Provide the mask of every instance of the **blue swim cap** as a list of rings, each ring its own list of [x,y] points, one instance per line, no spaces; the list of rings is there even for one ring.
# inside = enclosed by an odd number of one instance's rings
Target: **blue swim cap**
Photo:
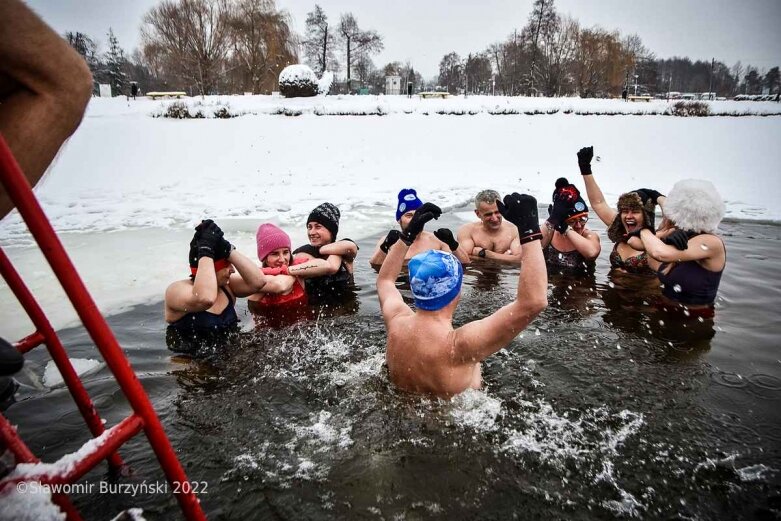
[[[441,309],[451,302],[460,292],[463,275],[463,266],[453,254],[436,250],[429,250],[413,257],[408,264],[410,284],[414,299],[417,308],[432,311]]]
[[[396,211],[396,221],[400,221],[402,215],[409,211],[417,210],[424,203],[417,196],[416,190],[412,189],[407,189],[405,188],[400,191],[398,195],[398,201]]]

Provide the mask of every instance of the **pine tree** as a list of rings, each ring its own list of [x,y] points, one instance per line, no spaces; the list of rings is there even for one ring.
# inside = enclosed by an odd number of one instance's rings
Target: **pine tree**
[[[109,44],[109,49],[105,56],[106,70],[112,90],[112,95],[115,96],[119,95],[125,91],[127,80],[127,76],[124,71],[127,61],[124,51],[120,46],[118,40],[110,27],[108,34]]]

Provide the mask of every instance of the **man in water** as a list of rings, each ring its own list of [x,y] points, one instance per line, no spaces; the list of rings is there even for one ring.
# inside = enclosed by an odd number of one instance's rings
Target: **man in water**
[[[0,4],[0,131],[31,186],[35,185],[47,169],[63,143],[78,128],[92,91],[92,77],[84,59],[19,0],[2,0]],[[13,204],[4,188],[0,187],[0,219],[12,210]]]
[[[458,231],[458,241],[472,259],[483,258],[511,264],[519,264],[521,260],[521,247],[517,227],[510,223],[504,221],[497,207],[500,195],[493,190],[483,190],[475,196],[475,214],[481,222],[464,224]]]
[[[424,204],[418,197],[414,189],[405,188],[399,192],[396,210],[396,220],[399,224],[400,230],[392,229],[386,237],[379,242],[369,262],[371,266],[381,266],[384,261],[391,245],[396,242],[406,229],[416,210]],[[405,256],[405,260],[408,260],[418,253],[431,249],[454,253],[457,258],[463,263],[469,263],[469,257],[467,251],[461,248],[450,230],[446,228],[440,228],[433,233],[422,231],[410,246]]]
[[[409,279],[417,311],[412,311],[405,303],[395,284],[409,247],[428,221],[439,217],[441,210],[429,202],[419,208],[398,240],[391,247],[377,279],[377,290],[388,335],[386,357],[390,378],[396,386],[406,391],[448,398],[467,389],[481,387],[480,361],[506,346],[547,306],[547,273],[540,243],[542,235],[539,226],[536,200],[530,196],[515,193],[496,203],[504,218],[517,226],[523,248],[517,293],[514,301],[485,318],[467,324],[454,330],[452,326],[452,318],[459,301],[463,271],[462,264],[451,254],[431,249],[409,260]]]

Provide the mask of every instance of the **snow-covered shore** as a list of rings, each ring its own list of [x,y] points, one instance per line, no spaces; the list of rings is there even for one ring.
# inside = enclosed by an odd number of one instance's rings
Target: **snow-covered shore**
[[[303,243],[306,214],[318,203],[330,200],[342,209],[341,235],[360,239],[392,227],[395,196],[400,188],[415,187],[422,198],[451,209],[464,207],[480,189],[529,192],[547,205],[556,177],[565,176],[582,188],[575,155],[581,146],[595,146],[594,173],[610,202],[626,190],[646,186],[666,192],[678,178],[697,177],[713,180],[726,201],[728,219],[781,220],[781,208],[776,201],[781,189],[781,180],[775,173],[781,161],[781,117],[702,118],[578,116],[560,108],[567,102],[594,113],[607,106],[641,111],[658,103],[625,103],[615,100],[598,100],[482,97],[430,100],[400,97],[334,97],[288,100],[267,96],[230,97],[230,108],[247,111],[245,116],[231,119],[177,120],[151,117],[169,102],[94,98],[80,128],[35,191],[55,227],[64,237],[101,308],[108,312],[145,300],[160,298],[167,283],[180,275],[191,227],[205,216],[217,220],[248,255],[254,252],[253,233],[259,222],[273,220],[289,232],[295,244]],[[0,222],[0,241],[50,310],[62,299],[48,290],[53,281],[40,257],[29,248],[30,238],[15,212]],[[436,106],[464,107],[519,106],[529,103],[532,109],[559,104],[556,114],[539,116],[515,115],[499,117],[484,109],[463,117],[437,114]],[[14,320],[15,300],[4,284],[0,286],[0,335],[13,338],[29,333]],[[387,115],[360,117],[318,116],[317,107],[325,107],[328,113],[348,113],[373,103],[388,106]],[[769,111],[776,103],[716,102]],[[302,113],[297,117],[277,116],[279,106]],[[68,322],[67,313],[56,311],[58,325]]]

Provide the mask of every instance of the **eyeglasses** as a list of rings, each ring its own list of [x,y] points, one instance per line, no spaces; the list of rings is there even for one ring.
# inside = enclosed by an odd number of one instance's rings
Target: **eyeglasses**
[[[584,224],[588,222],[589,218],[588,216],[582,216],[577,218],[571,219],[567,219],[565,222],[570,225],[572,225],[579,222],[580,223]]]

